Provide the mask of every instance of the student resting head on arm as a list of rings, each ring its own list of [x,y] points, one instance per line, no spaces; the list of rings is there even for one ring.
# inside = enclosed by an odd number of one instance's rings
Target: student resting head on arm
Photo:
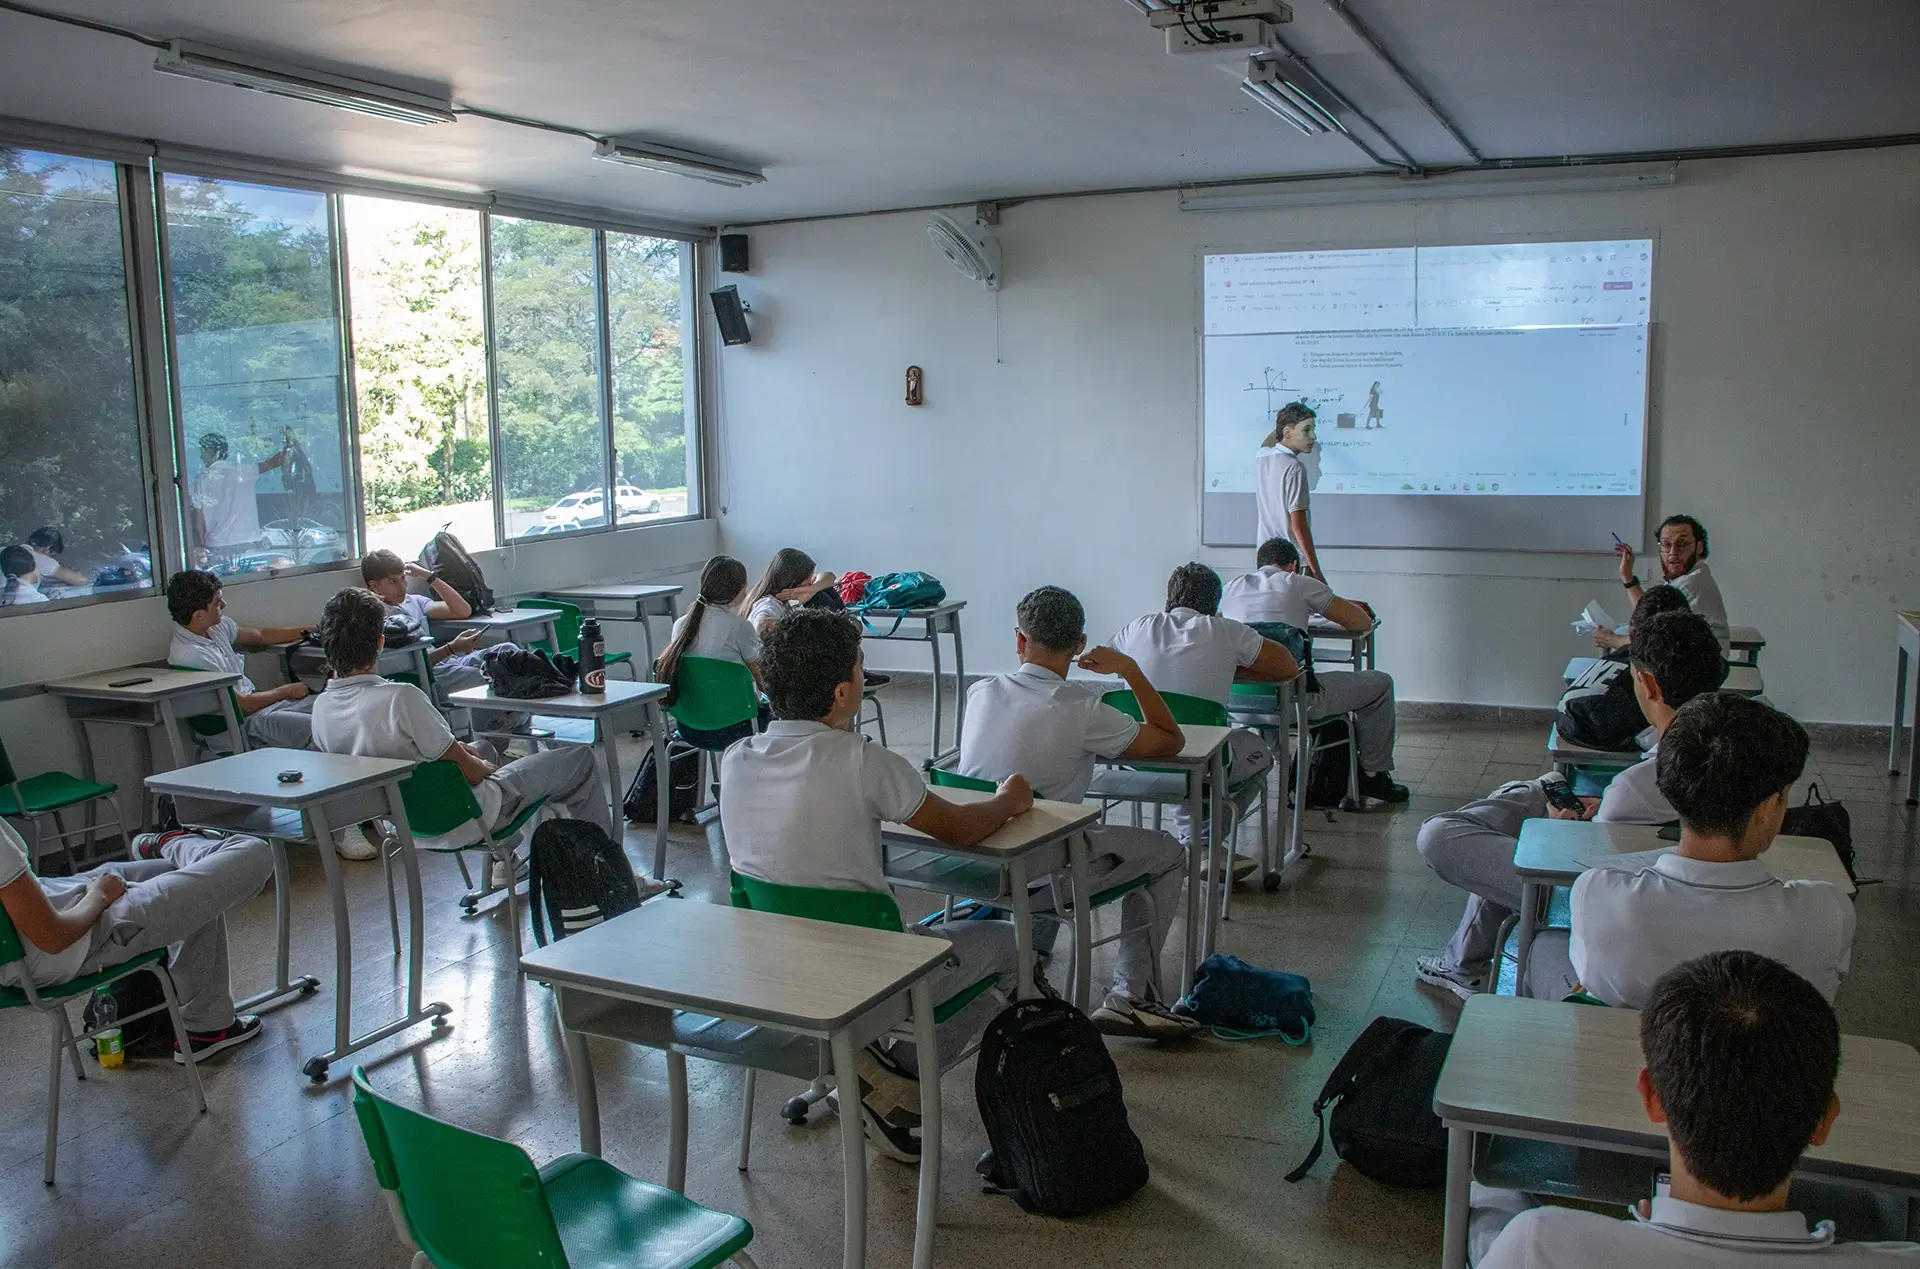
[[[1643,1007],[1659,977],[1679,963],[1710,952],[1743,947],[1778,959],[1832,1000],[1848,968],[1856,917],[1847,892],[1822,880],[1781,881],[1760,857],[1779,834],[1791,786],[1803,770],[1809,747],[1806,732],[1793,719],[1757,701],[1715,691],[1692,700],[1674,715],[1660,742],[1657,785],[1682,822],[1678,848],[1654,857],[1626,857],[1583,874],[1572,887],[1571,955],[1575,975],[1583,990],[1614,1006]],[[1698,618],[1667,616],[1655,624]]]
[[[833,573],[817,570],[813,558],[797,548],[783,548],[774,554],[761,578],[739,603],[740,609],[763,638],[769,626],[793,609],[810,604],[820,592],[836,584],[837,579]]]
[[[1664,1192],[1639,1203],[1626,1221],[1565,1207],[1534,1207],[1513,1218],[1478,1261],[1479,1269],[1816,1269],[1865,1269],[1869,1266],[1920,1263],[1920,1244],[1838,1242],[1832,1222],[1813,1224],[1789,1207],[1790,1180],[1804,1150],[1824,1144],[1843,1108],[1835,1090],[1842,1046],[1835,1013],[1819,991],[1784,965],[1750,950],[1725,950],[1680,963],[1654,983],[1639,1021],[1645,1066],[1637,1081],[1648,1119],[1667,1128],[1669,1182]]]
[[[840,614],[800,608],[775,623],[764,637],[761,666],[774,717],[765,732],[736,742],[721,760],[720,817],[732,870],[744,877],[781,886],[891,893],[882,866],[881,824],[895,821],[952,845],[972,845],[1033,804],[1031,788],[1020,774],[1003,780],[994,796],[951,802],[926,787],[915,764],[849,729],[862,704],[862,664],[859,622]],[[918,1063],[898,1046],[883,1055],[870,1047],[860,1061],[868,1137],[890,1158],[917,1160],[917,1089],[910,1086]],[[948,999],[992,973],[1005,990],[1016,982],[1015,937],[1009,921],[952,922],[924,931],[953,941],[953,960],[930,980],[935,1002]],[[995,1005],[984,995],[937,1028],[941,1060],[951,1061],[990,1018]]]

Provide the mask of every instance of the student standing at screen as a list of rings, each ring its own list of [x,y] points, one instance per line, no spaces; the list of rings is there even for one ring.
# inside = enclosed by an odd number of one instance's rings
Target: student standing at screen
[[[1257,520],[1257,543],[1280,537],[1291,541],[1299,551],[1303,572],[1325,581],[1311,532],[1309,506],[1311,481],[1301,456],[1312,452],[1315,444],[1315,411],[1300,401],[1283,406],[1276,414],[1275,425],[1253,462]]]

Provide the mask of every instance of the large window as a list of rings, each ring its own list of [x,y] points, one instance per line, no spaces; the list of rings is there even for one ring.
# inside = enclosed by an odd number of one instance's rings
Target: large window
[[[339,561],[356,553],[345,441],[346,408],[331,199],[324,194],[168,174],[163,179],[169,305],[183,470],[188,492],[188,549],[193,562],[230,575]]]
[[[5,550],[7,582],[0,592],[0,606],[150,585],[149,515],[145,500],[120,194],[114,164],[0,147],[0,544]]]
[[[684,516],[698,511],[694,470],[697,453],[688,438],[697,436],[695,401],[685,341],[692,331],[691,247],[676,241],[615,232],[605,234],[608,265],[607,287],[613,394],[613,435],[618,464],[621,523]]]
[[[608,445],[604,427],[596,233],[588,228],[496,216],[491,221],[492,293],[502,485],[508,539],[607,525],[611,522],[607,503]]]
[[[342,223],[346,239],[360,469],[368,550],[388,548],[410,559],[445,525],[470,549],[496,546],[487,381],[480,213],[374,197],[342,197]]]

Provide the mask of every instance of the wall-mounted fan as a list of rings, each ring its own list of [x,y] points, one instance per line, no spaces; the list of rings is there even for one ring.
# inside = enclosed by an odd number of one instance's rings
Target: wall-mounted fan
[[[998,242],[981,224],[967,225],[944,213],[934,213],[927,221],[928,234],[938,249],[959,271],[988,290],[998,290],[1001,279],[1001,256]]]

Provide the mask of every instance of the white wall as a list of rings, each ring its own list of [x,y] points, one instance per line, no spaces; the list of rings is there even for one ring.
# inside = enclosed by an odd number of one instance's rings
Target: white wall
[[[579,537],[536,541],[476,555],[491,587],[502,597],[595,580],[638,578],[696,584],[699,568],[718,546],[715,522],[702,520]],[[165,659],[172,628],[162,597],[50,612],[29,612],[0,619],[0,688],[43,682],[104,669]],[[78,734],[56,697],[27,694],[0,701],[0,731],[13,764],[23,776],[53,769],[79,772]],[[305,625],[317,622],[323,603],[343,586],[360,582],[357,568],[232,584],[226,590],[230,613],[243,625]],[[122,812],[136,816],[138,779],[129,729],[96,725],[91,727],[101,762],[100,778],[122,784]],[[633,623],[611,623],[606,630],[611,650],[642,648]],[[249,673],[263,684],[283,682],[275,655],[250,656]],[[656,646],[664,647],[664,629],[656,629]]]
[[[1172,192],[1050,201],[1008,208],[999,227],[1007,284],[996,296],[966,282],[929,245],[919,213],[774,226],[753,230],[754,274],[738,280],[754,311],[754,344],[720,353],[721,544],[757,570],[775,547],[797,544],[834,570],[926,568],[968,601],[969,670],[1009,665],[1013,602],[1032,585],[1057,582],[1082,596],[1096,638],[1158,604],[1169,567],[1192,557],[1235,569],[1241,554],[1201,548],[1198,533],[1197,248],[1352,245],[1654,229],[1660,233],[1650,508],[1697,514],[1712,532],[1714,565],[1735,622],[1762,626],[1770,641],[1762,662],[1771,699],[1807,721],[1886,722],[1892,606],[1920,602],[1920,550],[1913,517],[1919,485],[1920,149],[1686,164],[1672,190],[1262,212],[1183,214]],[[1373,602],[1387,620],[1381,654],[1407,700],[1550,705],[1566,658],[1583,650],[1566,625],[1587,598],[1618,596],[1610,557],[1347,549],[1324,554],[1338,590]],[[924,648],[872,647],[876,666],[924,666]],[[904,405],[904,369],[925,367],[927,406]]]

